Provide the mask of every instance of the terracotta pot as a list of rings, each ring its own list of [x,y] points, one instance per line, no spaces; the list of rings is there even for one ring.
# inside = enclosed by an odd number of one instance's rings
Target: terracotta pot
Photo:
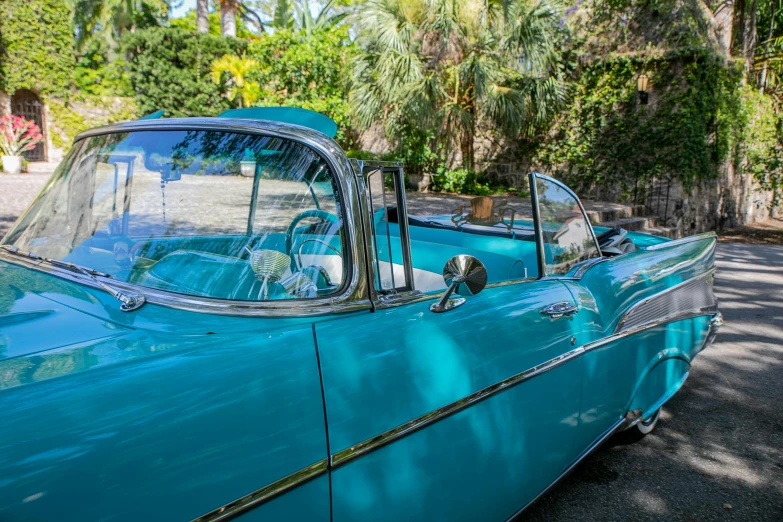
[[[431,179],[429,173],[425,173],[424,175],[409,175],[408,178],[411,188],[419,192],[426,192],[430,184]]]
[[[18,174],[22,172],[23,158],[20,156],[2,156],[2,164],[4,173],[9,174]]]

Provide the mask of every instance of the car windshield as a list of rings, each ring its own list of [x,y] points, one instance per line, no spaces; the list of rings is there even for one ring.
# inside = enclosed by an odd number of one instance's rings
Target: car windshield
[[[336,180],[323,158],[302,143],[277,137],[202,130],[164,130],[111,133],[78,141],[35,202],[4,239],[2,243],[52,260],[70,262],[109,274],[112,278],[146,287],[211,298],[246,300],[309,298],[334,293],[344,280],[342,218]]]

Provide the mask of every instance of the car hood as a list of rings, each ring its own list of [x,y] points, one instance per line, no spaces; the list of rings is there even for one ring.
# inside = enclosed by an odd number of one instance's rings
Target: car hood
[[[68,307],[42,296],[27,292],[15,300],[11,308],[0,313],[0,361],[60,348],[88,343],[95,343],[124,336],[132,330],[127,328]]]
[[[226,317],[217,318],[202,314],[173,310],[149,304],[136,311],[127,313],[120,311],[118,301],[103,291],[0,260],[0,391],[29,383],[80,372],[85,370],[189,349],[235,342],[245,336],[249,323]]]

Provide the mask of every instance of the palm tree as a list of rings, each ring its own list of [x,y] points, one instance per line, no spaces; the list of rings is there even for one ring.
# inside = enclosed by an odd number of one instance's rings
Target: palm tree
[[[236,17],[240,7],[240,4],[239,0],[218,0],[220,9],[221,23],[221,32],[223,36],[227,36],[236,37]]]
[[[229,100],[238,99],[238,103],[239,107],[248,107],[253,105],[259,98],[261,94],[261,90],[260,86],[257,82],[247,81],[246,78],[250,71],[258,66],[258,63],[252,59],[226,54],[213,62],[211,69],[212,79],[217,84],[222,84],[224,72],[229,74],[230,78],[227,84],[227,92]]]
[[[197,31],[200,33],[209,33],[209,21],[208,0],[197,0],[197,17],[196,21]]]
[[[111,47],[115,47],[121,36],[126,32],[134,32],[139,26],[160,25],[167,19],[170,7],[168,0],[73,0],[74,12],[73,20],[78,50],[84,49],[86,43],[94,39],[101,40]]]
[[[357,23],[363,51],[354,62],[350,98],[362,125],[368,126],[381,120],[392,130],[394,122],[407,121],[435,129],[459,144],[464,168],[473,169],[475,164],[474,144],[478,123],[492,124],[514,137],[545,122],[564,101],[564,87],[558,76],[560,68],[558,46],[559,12],[549,0],[369,0],[358,12]]]
[[[312,15],[309,0],[299,0],[295,5],[296,14],[298,19],[296,20],[298,28],[304,30],[309,35],[316,31],[327,30],[336,25],[348,15],[348,11],[344,11],[340,12],[335,10],[335,0],[329,0],[318,12],[316,16]]]

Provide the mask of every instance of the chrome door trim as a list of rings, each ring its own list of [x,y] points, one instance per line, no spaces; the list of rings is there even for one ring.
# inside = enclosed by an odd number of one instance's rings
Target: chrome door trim
[[[586,458],[596,450],[609,438],[616,433],[624,428],[627,420],[623,418],[618,421],[602,435],[586,450],[564,471],[553,482],[537,495],[534,499],[529,502],[521,509],[511,516],[507,521],[510,522],[517,519],[521,513],[527,509],[538,500],[548,493],[567,476]]]
[[[195,312],[243,316],[300,317],[372,309],[372,304],[368,296],[365,239],[360,226],[362,195],[358,190],[350,163],[337,143],[322,133],[301,126],[269,121],[223,118],[169,118],[154,120],[140,120],[115,124],[91,129],[77,136],[73,144],[87,138],[107,134],[137,131],[192,130],[222,131],[276,137],[300,143],[312,149],[325,160],[334,174],[341,195],[346,239],[343,252],[347,270],[339,294],[308,299],[291,299],[272,301],[239,301],[186,295],[109,279],[105,281],[119,289],[143,294],[149,303]],[[28,259],[24,259],[0,248],[0,259],[57,276],[84,285],[100,289],[99,285],[88,278],[63,269],[59,269]]]
[[[194,519],[190,522],[221,522],[230,520],[273,499],[278,496],[327,472],[328,468],[328,460],[324,459],[233,501]]]
[[[492,385],[488,386],[454,402],[421,416],[350,447],[332,454],[330,458],[330,464],[332,468],[337,467],[417,431],[436,422],[459,412],[464,409],[518,384],[555,368],[574,358],[579,357],[585,350],[580,347],[564,353],[547,361]]]

